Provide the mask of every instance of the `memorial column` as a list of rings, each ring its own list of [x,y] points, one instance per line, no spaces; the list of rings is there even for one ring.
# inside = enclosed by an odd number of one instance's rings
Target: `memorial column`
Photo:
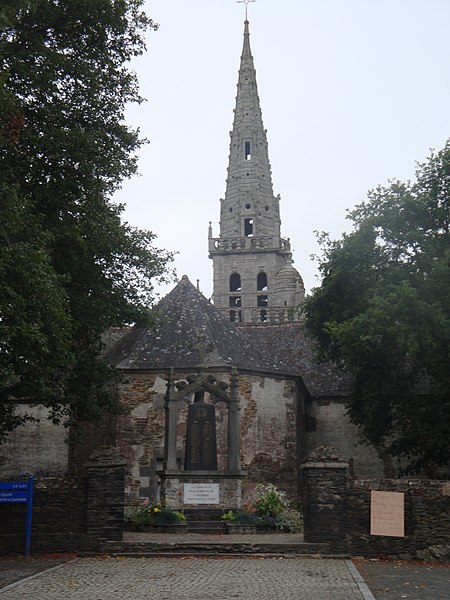
[[[228,470],[232,473],[240,473],[240,409],[238,395],[238,386],[237,373],[236,369],[233,369],[231,377],[230,392],[230,398],[228,402]]]
[[[175,390],[174,385],[174,370],[172,367],[170,371],[167,391],[165,399],[165,438],[164,461],[164,469],[171,471],[177,470],[176,451],[176,436],[177,414],[177,402],[174,397]]]

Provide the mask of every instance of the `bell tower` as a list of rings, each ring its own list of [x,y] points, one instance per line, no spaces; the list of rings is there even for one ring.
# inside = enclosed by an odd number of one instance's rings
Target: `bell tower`
[[[298,320],[300,307],[304,298],[304,287],[302,279],[292,264],[292,255],[289,240],[281,238],[280,196],[274,196],[268,150],[267,135],[263,123],[253,58],[250,46],[249,22],[246,18],[244,25],[244,39],[239,71],[233,128],[230,134],[230,153],[225,195],[220,201],[220,229],[219,238],[213,238],[211,222],[209,228],[209,256],[213,261],[213,300],[216,307],[228,313],[232,322],[277,322],[289,320]]]

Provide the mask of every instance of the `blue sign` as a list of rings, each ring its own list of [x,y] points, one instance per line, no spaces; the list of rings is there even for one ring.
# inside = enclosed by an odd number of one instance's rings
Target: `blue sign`
[[[29,485],[28,481],[26,482],[18,482],[11,481],[7,482],[0,482],[0,490],[27,490]]]
[[[32,511],[34,480],[34,476],[30,475],[27,482],[16,482],[12,481],[4,482],[0,482],[0,504],[5,504],[20,503],[27,504],[26,530],[25,553],[26,557],[30,556],[31,540]]]
[[[0,491],[0,503],[28,503],[28,491]]]

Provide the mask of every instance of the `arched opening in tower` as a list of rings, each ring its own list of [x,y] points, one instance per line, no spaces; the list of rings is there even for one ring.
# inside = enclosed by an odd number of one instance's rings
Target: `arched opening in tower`
[[[230,281],[229,288],[230,292],[234,292],[241,291],[241,277],[239,273],[233,273],[230,277]]]
[[[267,290],[268,286],[268,282],[267,275],[265,272],[259,272],[257,276],[257,291],[263,291]]]
[[[253,230],[254,222],[253,218],[245,218],[244,221],[244,233],[245,237],[252,237],[253,235]]]

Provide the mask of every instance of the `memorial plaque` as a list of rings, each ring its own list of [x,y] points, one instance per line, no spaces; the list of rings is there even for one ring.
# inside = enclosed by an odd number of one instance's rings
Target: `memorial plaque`
[[[188,484],[184,484],[184,504],[219,504],[219,484]]]
[[[371,535],[389,536],[398,537],[404,537],[404,493],[394,492],[371,491]]]
[[[208,404],[204,402],[204,391],[196,392],[194,402],[189,406],[188,412],[185,463],[185,470],[194,470],[217,471],[217,464],[216,430],[215,409],[214,405]]]

